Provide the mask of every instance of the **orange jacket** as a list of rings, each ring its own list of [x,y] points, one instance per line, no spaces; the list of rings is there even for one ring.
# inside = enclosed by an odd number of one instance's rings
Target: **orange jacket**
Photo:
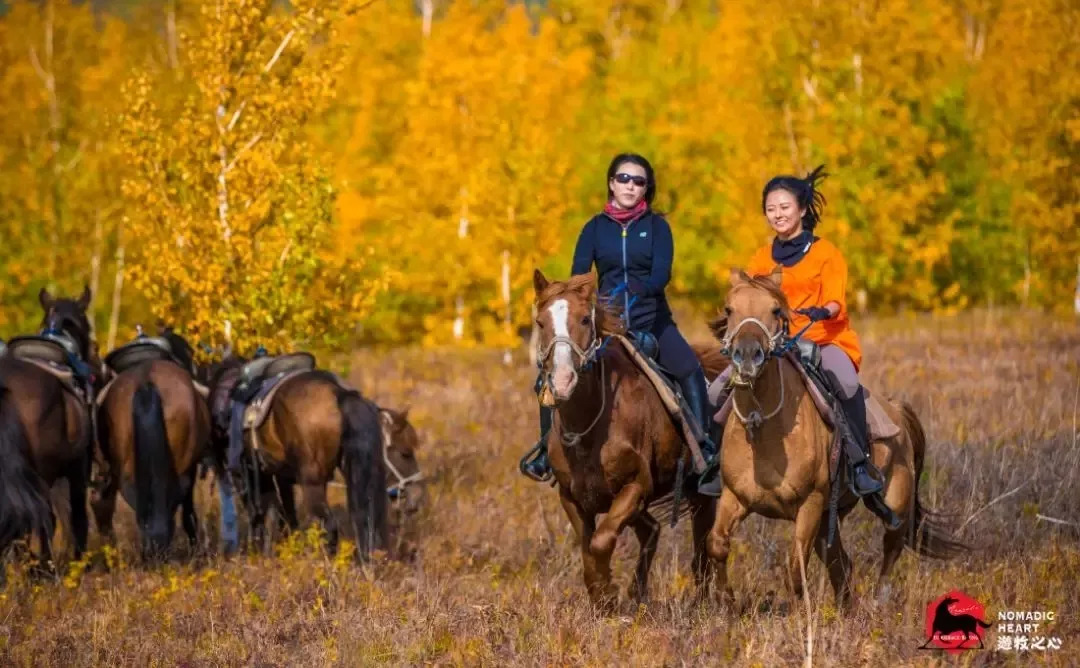
[[[847,265],[840,251],[831,243],[822,238],[813,243],[806,255],[792,267],[782,267],[783,276],[781,287],[791,306],[791,334],[796,333],[809,323],[807,316],[793,312],[798,309],[824,305],[832,300],[840,304],[840,310],[834,318],[815,323],[802,336],[820,345],[831,343],[839,347],[847,353],[858,371],[861,364],[862,353],[858,337],[851,327],[846,302],[846,292],[848,273]],[[771,244],[760,249],[755,253],[746,270],[751,275],[769,274],[777,264],[771,256]]]

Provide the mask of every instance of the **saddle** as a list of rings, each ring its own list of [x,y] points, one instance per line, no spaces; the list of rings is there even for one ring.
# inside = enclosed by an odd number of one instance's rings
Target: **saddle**
[[[653,358],[646,355],[631,339],[621,335],[613,335],[612,338],[618,341],[635,364],[651,382],[668,412],[674,420],[691,453],[693,466],[696,472],[701,473],[705,470],[705,461],[698,445],[701,439],[700,427],[689,406],[683,398],[675,382],[669,379]]]
[[[19,336],[10,339],[4,348],[2,354],[23,360],[36,366],[59,380],[64,388],[78,398],[81,402],[85,402],[90,392],[90,379],[77,375],[71,359],[79,357],[76,343],[67,337],[52,334]]]
[[[180,363],[174,356],[168,341],[162,337],[144,337],[139,338],[111,351],[104,359],[105,364],[114,374],[120,374],[145,362],[159,360]]]
[[[316,358],[309,353],[301,352],[283,355],[259,357],[244,364],[239,373],[239,378],[234,390],[230,392],[225,405],[231,405],[229,421],[229,451],[235,454],[243,451],[243,432],[251,431],[253,438],[252,444],[255,449],[259,447],[253,431],[264,423],[273,404],[274,396],[287,379],[316,369]],[[239,395],[234,394],[239,389]]]
[[[173,355],[171,344],[165,337],[151,337],[143,335],[128,343],[111,351],[104,359],[104,364],[107,370],[111,372],[114,379],[118,375],[147,362],[156,361],[168,361],[174,363],[183,368],[182,362]],[[209,397],[209,388],[191,378],[196,391],[205,399]],[[101,391],[96,398],[97,405],[101,405],[112,385],[111,380]],[[190,374],[192,369],[185,369]]]

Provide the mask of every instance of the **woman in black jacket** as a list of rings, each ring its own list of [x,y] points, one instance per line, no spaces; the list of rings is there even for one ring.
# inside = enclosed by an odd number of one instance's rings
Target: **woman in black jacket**
[[[572,267],[572,275],[588,274],[595,263],[599,278],[598,294],[615,295],[621,300],[628,331],[642,344],[647,346],[651,337],[658,347],[657,361],[679,384],[683,394],[706,436],[700,446],[709,466],[702,483],[715,476],[716,447],[708,438],[711,417],[707,411],[706,380],[700,362],[676,326],[665,296],[665,288],[670,280],[674,250],[671,229],[662,214],[650,208],[656,193],[655,177],[651,164],[638,154],[619,154],[610,163],[607,174],[607,202],[604,210],[586,223],[577,240]],[[550,475],[545,437],[552,423],[552,409],[540,405],[541,440],[535,457],[522,463],[522,472],[533,478],[544,480]]]

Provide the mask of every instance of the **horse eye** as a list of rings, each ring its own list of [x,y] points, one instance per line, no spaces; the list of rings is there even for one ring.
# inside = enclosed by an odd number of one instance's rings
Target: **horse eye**
[[[591,320],[590,316],[584,316],[581,321],[582,325],[589,325],[591,321]]]
[[[545,327],[544,326],[543,322],[538,319],[534,321],[536,322],[535,323],[538,328],[542,329]]]
[[[781,307],[778,306],[774,308],[772,312],[774,316],[778,318],[782,317],[783,313],[783,311]]]
[[[730,317],[732,314],[732,308],[728,306],[725,306],[724,311],[726,316]]]

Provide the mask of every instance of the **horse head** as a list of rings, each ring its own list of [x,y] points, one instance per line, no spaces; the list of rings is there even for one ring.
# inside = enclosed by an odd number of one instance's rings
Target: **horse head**
[[[43,309],[43,317],[40,325],[43,332],[61,333],[66,335],[76,342],[80,356],[85,361],[91,361],[92,354],[91,328],[87,313],[91,298],[91,293],[88,286],[84,286],[82,294],[77,298],[60,298],[52,296],[45,287],[39,293],[39,301]]]
[[[379,412],[384,437],[388,479],[388,492],[393,502],[408,515],[415,514],[423,505],[426,495],[421,469],[415,455],[420,439],[415,429],[408,419],[408,408],[398,411],[380,407]]]
[[[577,275],[566,281],[549,281],[538,268],[534,273],[534,287],[536,292],[538,339],[538,362],[542,375],[547,378],[556,404],[567,400],[576,388],[579,376],[583,369],[593,362],[603,335],[622,331],[619,318],[597,303],[596,288],[592,274]]]
[[[739,385],[748,385],[760,376],[767,361],[785,335],[789,318],[789,304],[780,289],[782,274],[779,266],[768,276],[750,276],[740,269],[733,269],[730,276],[731,286],[725,301],[722,327],[713,326],[714,333],[722,333],[721,341],[726,355],[730,357],[733,368],[732,382]]]

